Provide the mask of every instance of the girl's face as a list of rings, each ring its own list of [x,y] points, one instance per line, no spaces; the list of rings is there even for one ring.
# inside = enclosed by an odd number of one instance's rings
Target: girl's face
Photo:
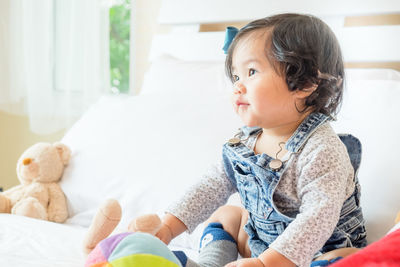
[[[257,126],[266,129],[270,129],[288,126],[298,121],[305,114],[301,114],[296,110],[295,101],[301,111],[304,101],[298,101],[300,97],[299,90],[289,91],[284,78],[277,73],[266,57],[265,52],[265,46],[267,35],[265,32],[256,31],[239,41],[235,48],[232,58],[232,69],[234,84],[234,88],[232,98],[234,108],[246,126]]]

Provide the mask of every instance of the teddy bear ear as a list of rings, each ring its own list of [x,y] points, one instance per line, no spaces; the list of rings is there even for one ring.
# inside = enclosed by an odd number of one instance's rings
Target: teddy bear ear
[[[71,155],[71,151],[69,147],[68,147],[64,144],[57,142],[53,144],[56,148],[59,154],[61,159],[62,159],[64,165],[67,165],[69,162]]]

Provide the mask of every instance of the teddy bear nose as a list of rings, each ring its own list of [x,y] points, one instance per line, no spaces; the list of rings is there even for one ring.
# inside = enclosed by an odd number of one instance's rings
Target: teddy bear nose
[[[25,165],[29,165],[32,161],[32,159],[30,158],[26,158],[23,160],[23,164]]]

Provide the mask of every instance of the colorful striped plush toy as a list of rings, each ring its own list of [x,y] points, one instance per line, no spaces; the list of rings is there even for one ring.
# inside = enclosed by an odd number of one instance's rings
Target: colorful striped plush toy
[[[183,267],[176,255],[180,256],[179,252],[172,253],[167,246],[161,240],[154,236],[161,227],[161,219],[155,214],[149,214],[138,217],[132,221],[128,228],[128,232],[118,234],[109,236],[114,230],[121,218],[122,212],[120,204],[115,199],[108,199],[103,204],[95,216],[83,242],[85,253],[89,253],[84,267],[168,267]]]
[[[109,237],[100,242],[88,256],[85,265],[85,267],[149,267],[182,267],[181,263],[162,241],[150,234],[138,232],[127,232],[114,235]]]

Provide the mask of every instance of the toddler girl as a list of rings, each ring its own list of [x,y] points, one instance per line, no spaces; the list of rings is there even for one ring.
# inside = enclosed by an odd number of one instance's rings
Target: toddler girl
[[[199,259],[196,264],[180,252],[174,253],[185,267],[238,266],[270,267],[299,266],[324,266],[366,245],[366,235],[360,203],[360,189],[356,174],[360,163],[361,147],[359,140],[350,135],[336,135],[329,122],[336,113],[342,99],[344,70],[340,48],[334,35],[327,25],[316,17],[296,14],[281,14],[254,21],[238,31],[231,44],[227,44],[226,72],[233,83],[232,100],[234,109],[245,125],[223,146],[221,162],[214,167],[176,203],[169,208],[156,235],[166,244],[186,230],[192,232],[198,224],[208,219],[201,241]],[[119,219],[112,222],[113,217],[120,217],[120,210],[111,209],[118,215],[107,218],[107,223],[93,228],[85,245],[91,249],[98,241],[107,236]],[[238,191],[244,208],[233,206],[223,206],[234,192]],[[243,258],[237,261],[238,251]]]
[[[366,234],[359,199],[360,190],[356,175],[360,160],[361,147],[359,141],[351,135],[336,135],[329,122],[336,113],[342,99],[344,70],[340,48],[334,34],[324,22],[314,16],[294,14],[281,14],[254,21],[242,28],[234,38],[227,51],[226,72],[233,83],[232,100],[234,109],[245,125],[223,147],[221,163],[217,165],[184,195],[182,199],[171,207],[163,219],[162,229],[156,235],[166,243],[184,231],[192,232],[199,223],[209,218],[201,241],[199,261],[200,266],[293,266],[322,266],[354,251],[346,248],[358,248],[366,245]],[[229,197],[238,190],[244,208],[224,205]],[[243,259],[236,261],[238,250]]]

